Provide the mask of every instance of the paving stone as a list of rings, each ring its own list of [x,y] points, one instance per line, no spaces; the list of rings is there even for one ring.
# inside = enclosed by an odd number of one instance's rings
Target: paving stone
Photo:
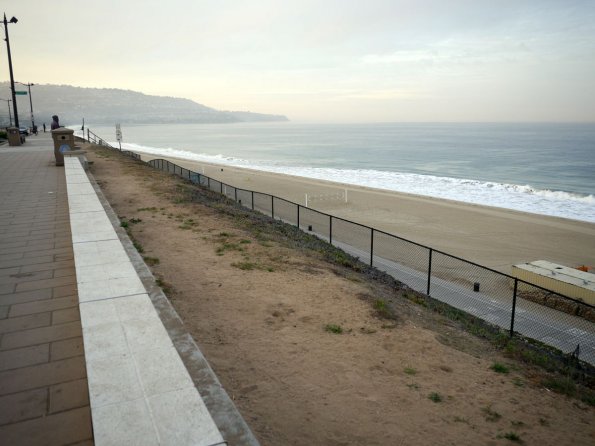
[[[71,296],[76,296],[77,294],[77,289],[76,284],[71,284],[73,285],[68,285],[64,286],[56,287],[52,289],[52,294],[53,298],[57,298]]]
[[[8,333],[3,335],[0,345],[0,350],[4,350],[28,346],[72,338],[80,336],[81,330],[80,322],[77,321],[54,326],[44,327]]]
[[[14,446],[26,445],[27,446],[61,446],[91,439],[92,435],[91,415],[89,407],[84,407],[39,418],[23,422],[0,427],[0,438],[4,444]]]
[[[10,294],[15,292],[16,284],[0,284],[0,295],[6,294]]]
[[[7,317],[8,316],[9,306],[0,306],[0,319],[3,319]]]
[[[37,364],[45,363],[49,361],[49,356],[50,344],[47,343],[34,346],[4,351],[0,351],[0,371],[19,368]]]
[[[17,247],[7,248],[0,251],[3,255],[8,254],[15,253],[23,253],[21,254],[29,253],[34,251],[36,252],[42,250],[49,250],[55,248],[54,244],[54,240],[47,241],[40,241],[35,244],[31,245],[26,245],[22,247]]]
[[[21,272],[6,276],[0,278],[0,284],[16,284],[24,282],[34,281],[48,279],[54,278],[53,271],[49,270],[44,271],[30,272],[25,273]]]
[[[64,268],[70,268],[74,269],[75,265],[73,260],[64,260],[66,261],[44,263],[40,264],[29,265],[20,267],[20,272],[30,272],[48,270],[54,270]]]
[[[143,395],[132,356],[129,354],[117,354],[109,357],[98,359],[89,359],[87,356],[90,403],[93,408],[119,403],[136,400],[142,397]]]
[[[159,433],[161,445],[182,446],[210,446],[224,441],[201,398],[195,388],[192,388],[161,394],[148,398],[149,406]]]
[[[54,273],[53,277],[56,278],[61,277],[74,276],[76,275],[74,266],[71,268],[62,268],[56,269],[52,272]]]
[[[24,257],[24,253],[20,252],[21,253],[16,252],[18,253],[9,253],[0,255],[0,264],[1,266],[4,262],[8,262],[7,265],[9,266],[13,266],[18,262],[13,262],[13,260],[16,260],[21,259]]]
[[[0,396],[0,426],[6,424],[39,417],[43,416],[47,412],[48,396],[48,391],[45,387],[41,389],[36,389],[3,396]]]
[[[14,267],[10,268],[4,268],[0,269],[0,277],[10,276],[10,275],[19,273],[20,272],[20,268],[18,267]],[[0,253],[2,249],[2,248],[0,245]]]
[[[51,313],[48,312],[18,317],[12,317],[0,320],[0,333],[4,333],[13,332],[41,327],[49,326],[51,321]]]
[[[150,414],[144,399],[138,399],[133,401],[129,401],[117,404],[95,408],[93,410],[95,441],[98,445],[121,445],[136,444],[145,446],[160,445],[153,425]],[[115,429],[112,427],[121,425],[126,426],[126,429]]]
[[[48,299],[52,298],[52,290],[48,289],[41,289],[28,292],[14,293],[0,296],[0,305],[9,305],[39,300]]]
[[[73,307],[78,305],[78,299],[74,296],[70,296],[68,297],[56,298],[12,305],[9,313],[10,317],[14,317],[28,314],[32,314],[44,312],[48,312]]]
[[[72,358],[36,365],[0,372],[0,395],[3,395],[27,390],[66,382],[81,379],[86,377],[86,370],[84,357],[80,356]]]
[[[59,310],[52,312],[52,324],[55,325],[70,322],[76,321],[80,321],[80,315],[78,306],[73,306],[75,307]]]
[[[67,277],[63,277],[36,281],[30,282],[25,282],[17,284],[15,292],[20,292],[39,289],[48,288],[52,288],[64,286],[71,284],[76,283],[76,276],[71,276]]]
[[[50,255],[42,255],[44,256],[33,257],[29,257],[25,258],[23,257],[15,259],[5,260],[0,260],[0,268],[6,267],[10,267],[28,265],[43,263],[46,263],[54,261],[54,257]]]
[[[49,413],[53,413],[84,406],[89,404],[88,388],[87,379],[82,379],[51,386],[49,392]]]
[[[59,341],[52,342],[50,348],[50,361],[58,361],[63,359],[84,355],[83,337],[81,336],[73,338]]]

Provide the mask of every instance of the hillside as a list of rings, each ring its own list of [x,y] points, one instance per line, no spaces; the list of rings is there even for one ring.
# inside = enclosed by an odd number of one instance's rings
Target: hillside
[[[272,115],[247,112],[221,111],[211,108],[188,99],[149,95],[129,90],[116,89],[84,88],[65,85],[47,85],[39,84],[32,87],[32,94],[35,120],[37,124],[50,123],[52,115],[57,114],[62,125],[77,124],[84,118],[87,123],[96,124],[113,124],[117,122],[125,124],[144,123],[219,123],[269,121],[287,121],[287,117],[280,115]],[[30,122],[30,108],[28,96],[17,96],[17,101],[20,123],[27,126]],[[6,101],[0,104],[0,123],[5,125],[8,121],[8,110]],[[10,99],[9,82],[1,82],[0,87],[0,98]],[[17,84],[17,90],[27,90],[22,86]]]

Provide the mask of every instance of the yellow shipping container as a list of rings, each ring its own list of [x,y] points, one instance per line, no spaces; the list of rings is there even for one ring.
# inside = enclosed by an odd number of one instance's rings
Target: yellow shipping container
[[[528,263],[515,265],[512,268],[512,276],[519,279],[556,292],[575,299],[579,299],[591,305],[595,305],[595,274],[541,260]],[[528,291],[531,287],[519,282],[519,291]]]

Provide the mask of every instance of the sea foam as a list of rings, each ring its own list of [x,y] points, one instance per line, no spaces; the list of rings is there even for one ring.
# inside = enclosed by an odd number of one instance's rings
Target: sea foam
[[[130,143],[122,143],[122,148],[161,157],[173,157],[192,161],[219,164],[247,168],[269,172],[292,175],[315,179],[321,179],[351,185],[362,186],[482,205],[590,222],[595,222],[595,197],[591,195],[583,195],[566,192],[535,188],[530,185],[520,185],[408,173],[361,169],[341,169],[282,165],[276,162],[257,162],[221,155],[209,155],[171,148],[159,148]],[[111,142],[114,147],[117,143]]]

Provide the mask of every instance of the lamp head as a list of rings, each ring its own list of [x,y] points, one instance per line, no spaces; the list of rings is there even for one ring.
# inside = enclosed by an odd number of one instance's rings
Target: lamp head
[[[18,21],[18,19],[17,18],[13,16],[10,20],[9,23],[15,23],[15,25]]]

